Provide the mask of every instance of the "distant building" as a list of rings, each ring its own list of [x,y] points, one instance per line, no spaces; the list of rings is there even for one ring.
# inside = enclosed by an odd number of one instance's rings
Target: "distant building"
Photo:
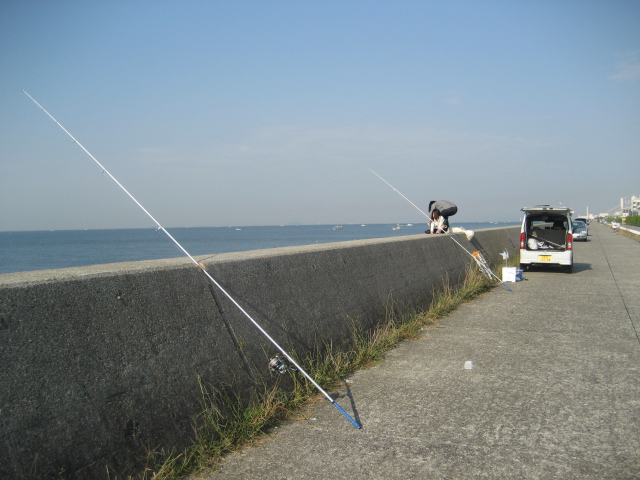
[[[630,212],[629,211],[630,215],[639,215],[640,209],[640,196],[633,195],[635,196],[631,196],[629,208]]]

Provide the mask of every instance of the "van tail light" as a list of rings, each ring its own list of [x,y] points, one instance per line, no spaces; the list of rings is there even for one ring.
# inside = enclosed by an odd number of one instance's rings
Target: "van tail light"
[[[520,238],[520,248],[521,250],[525,248],[525,233],[521,233]]]
[[[567,234],[567,251],[571,251],[572,249],[572,234]]]

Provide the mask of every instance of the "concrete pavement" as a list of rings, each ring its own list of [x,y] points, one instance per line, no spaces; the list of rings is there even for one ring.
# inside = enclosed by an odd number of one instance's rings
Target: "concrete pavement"
[[[257,444],[227,456],[221,469],[191,477],[198,480],[237,479],[466,479],[471,478],[512,479],[640,479],[640,243],[600,225],[591,225],[589,242],[574,244],[574,274],[537,269],[524,274],[526,280],[511,285],[514,293],[500,287],[463,306],[416,340],[405,342],[387,355],[384,362],[353,375],[338,393],[338,403],[362,422],[363,428],[358,431],[324,398],[306,411],[303,418],[282,426]],[[464,369],[467,361],[472,362],[473,369]]]

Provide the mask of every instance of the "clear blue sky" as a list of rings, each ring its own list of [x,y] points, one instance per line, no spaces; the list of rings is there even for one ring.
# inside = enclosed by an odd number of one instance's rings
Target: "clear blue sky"
[[[640,193],[640,2],[636,1],[136,1],[2,1],[0,9],[0,230],[152,227],[150,220],[56,125],[21,92],[24,88],[84,145],[165,227],[306,223],[369,223],[421,221],[420,213],[367,170],[373,169],[425,210],[430,199],[446,199],[458,204],[457,222],[518,220],[522,206],[543,203],[572,206],[579,214],[609,211],[622,197]]]

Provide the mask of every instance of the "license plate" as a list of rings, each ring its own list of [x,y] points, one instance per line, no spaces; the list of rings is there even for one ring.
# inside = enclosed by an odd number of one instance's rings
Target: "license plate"
[[[539,256],[539,261],[542,262],[551,262],[552,258],[552,256],[550,255],[546,255],[542,256]]]

